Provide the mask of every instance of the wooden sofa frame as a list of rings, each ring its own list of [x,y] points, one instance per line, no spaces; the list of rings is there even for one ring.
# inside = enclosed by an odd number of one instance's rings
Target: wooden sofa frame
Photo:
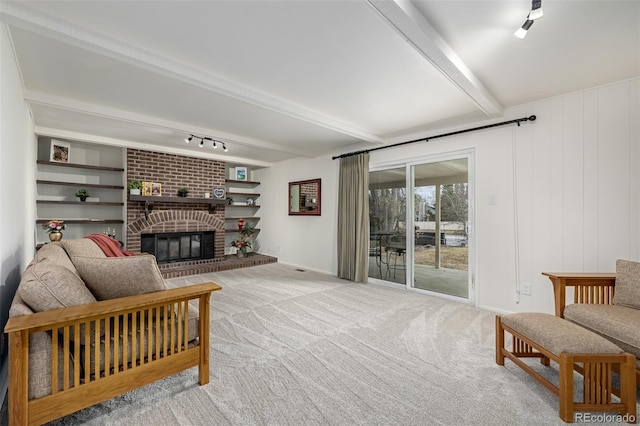
[[[192,367],[199,366],[199,385],[209,383],[209,304],[211,292],[222,289],[215,283],[203,283],[184,287],[160,291],[9,318],[4,331],[9,334],[9,422],[13,425],[42,424]],[[52,340],[51,363],[51,394],[29,401],[29,350],[30,334],[47,332]],[[190,300],[197,300],[199,313],[198,340],[189,344],[188,314]],[[104,347],[104,351],[94,350],[93,359],[90,355],[70,357],[80,352],[81,341],[87,346]],[[90,374],[92,361],[99,374]],[[131,333],[131,341],[117,338]],[[100,371],[101,360],[106,367]]]

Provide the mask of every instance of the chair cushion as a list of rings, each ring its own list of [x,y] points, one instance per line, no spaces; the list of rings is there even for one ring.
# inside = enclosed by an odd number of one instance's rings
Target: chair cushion
[[[622,353],[621,349],[605,338],[573,323],[550,314],[525,312],[508,314],[501,317],[502,324],[510,328],[558,356],[563,352],[571,354],[586,353]]]
[[[625,351],[631,353],[640,359],[640,310],[617,305],[595,304],[573,304],[567,306],[564,311],[565,319],[579,325],[600,335],[611,341]]]
[[[45,258],[31,264],[31,265],[24,273],[17,292],[21,300],[34,311],[39,312],[96,302],[96,299],[85,285],[78,275],[65,267],[57,264]]]
[[[159,270],[154,255],[141,255],[126,257],[109,257],[101,258],[78,256],[73,257],[72,260],[85,284],[98,300],[105,300],[164,290],[166,286]]]
[[[640,262],[637,262],[619,259],[616,263],[616,276],[614,298],[614,304],[625,306],[637,309],[640,309]]]

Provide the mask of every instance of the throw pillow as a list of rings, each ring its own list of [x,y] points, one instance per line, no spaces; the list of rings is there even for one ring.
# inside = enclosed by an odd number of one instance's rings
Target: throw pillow
[[[25,272],[18,290],[19,295],[26,304],[35,312],[39,312],[96,302],[96,299],[78,276],[74,272],[47,259],[42,259],[29,267]]]
[[[141,255],[140,256],[99,258],[76,256],[72,260],[85,284],[98,300],[105,300],[164,290],[166,286],[159,270],[154,255]]]
[[[631,308],[640,309],[640,262],[637,262],[620,259],[616,261],[616,277],[614,297],[614,304],[619,305],[626,306]]]

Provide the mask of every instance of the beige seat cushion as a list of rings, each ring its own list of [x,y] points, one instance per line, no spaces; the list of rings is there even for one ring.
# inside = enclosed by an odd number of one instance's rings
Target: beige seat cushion
[[[105,300],[164,290],[166,286],[159,270],[154,255],[141,255],[139,256],[95,258],[94,257],[74,256],[72,260],[80,276],[96,298],[100,300]]]
[[[631,353],[640,359],[640,310],[617,305],[593,304],[573,304],[567,306],[564,311],[564,315],[567,320],[607,338],[625,351]]]
[[[65,267],[56,264],[46,258],[31,264],[24,273],[17,292],[21,300],[35,312],[39,312],[96,302],[96,298],[91,293],[79,276]]]
[[[616,263],[616,276],[614,298],[614,304],[625,306],[637,309],[640,309],[640,262],[637,262],[619,259]]]
[[[557,356],[562,352],[572,354],[599,353],[619,353],[623,352],[620,348],[608,340],[576,324],[546,313],[513,313],[501,317],[502,324],[514,330]]]

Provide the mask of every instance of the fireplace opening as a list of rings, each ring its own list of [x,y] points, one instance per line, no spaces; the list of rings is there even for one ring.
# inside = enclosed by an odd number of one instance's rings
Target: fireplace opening
[[[215,231],[201,231],[197,232],[184,232],[141,234],[141,251],[155,255],[158,264],[165,263],[187,261],[203,259],[214,259],[214,237]]]

